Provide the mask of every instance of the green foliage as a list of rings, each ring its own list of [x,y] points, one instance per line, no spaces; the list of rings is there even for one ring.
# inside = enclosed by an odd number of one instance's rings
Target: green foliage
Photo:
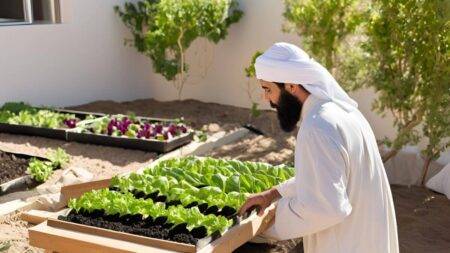
[[[394,124],[397,130],[397,137],[390,142],[394,152],[409,143],[416,144],[423,135],[429,138],[428,146],[424,152],[429,157],[435,158],[443,149],[449,145],[450,127],[449,103],[450,89],[450,74],[449,51],[450,47],[449,28],[449,6],[448,1],[436,0],[380,0],[374,2],[370,20],[367,26],[367,41],[363,47],[370,57],[366,65],[370,72],[370,79],[369,86],[374,88],[378,95],[373,108],[383,114],[390,111],[394,116]],[[419,126],[422,122],[424,128],[420,131]]]
[[[242,193],[238,193],[239,188],[225,188],[227,187],[232,187],[224,181],[221,188],[210,186],[203,187],[199,189],[195,185],[200,182],[187,179],[176,178],[170,175],[153,175],[147,174],[141,175],[132,173],[127,177],[113,177],[110,186],[119,189],[123,192],[129,192],[138,191],[150,194],[157,192],[161,195],[167,196],[167,202],[180,200],[184,207],[196,201],[199,204],[206,203],[210,206],[216,206],[220,208],[227,206],[231,207],[237,210],[243,203],[245,200],[247,195]]]
[[[8,102],[3,105],[0,109],[0,122],[3,123],[34,126],[36,127],[53,128],[53,129],[60,128],[66,128],[65,121],[71,119],[76,119],[74,114],[61,113],[45,109],[39,109],[22,102]]]
[[[195,131],[194,139],[197,141],[202,142],[206,142],[208,137],[206,133],[203,131],[202,131],[198,130],[200,131]]]
[[[301,37],[303,46],[316,60],[324,65],[335,76],[342,86],[348,90],[355,89],[360,87],[356,78],[362,75],[358,73],[359,69],[354,67],[357,63],[361,63],[361,52],[354,49],[355,37],[357,40],[357,30],[364,20],[365,12],[361,11],[362,5],[365,1],[349,0],[306,0],[302,1],[294,0],[285,0],[285,11],[283,15],[287,21],[284,28],[285,32],[295,32]]]
[[[154,71],[161,74],[168,80],[173,80],[177,79],[174,84],[178,91],[180,98],[185,78],[184,74],[188,69],[185,58],[185,52],[196,38],[203,37],[214,43],[218,43],[219,41],[227,36],[227,30],[230,25],[239,21],[244,13],[236,8],[238,4],[235,0],[185,0],[181,1],[177,0],[144,0],[135,4],[131,3],[125,3],[123,9],[116,5],[115,10],[132,33],[133,39],[129,42],[139,51],[152,59]]]
[[[27,170],[27,173],[30,174],[33,179],[38,182],[44,182],[52,175],[53,171],[53,166],[52,162],[46,161],[42,161],[35,158],[32,158],[29,163]]]
[[[60,148],[56,149],[58,150],[53,150],[47,153],[49,161],[43,161],[36,158],[32,158],[28,164],[27,173],[31,175],[34,180],[41,183],[46,181],[53,173],[53,170],[60,168],[69,162],[70,158],[64,150]]]
[[[259,117],[262,113],[260,109],[258,108],[259,106],[259,104],[255,102],[252,102],[251,112],[251,116],[254,118],[255,118]]]
[[[48,158],[51,162],[53,167],[56,168],[60,168],[67,164],[70,160],[70,159],[69,155],[65,152],[65,150],[61,148],[58,148],[55,150],[50,151],[47,155]]]
[[[259,103],[255,102],[252,95],[251,83],[248,80],[247,86],[247,90],[248,96],[251,101],[252,105],[251,110],[251,116],[252,118],[256,118],[260,116],[261,114],[261,110],[259,110]],[[250,65],[244,69],[247,78],[252,78],[256,77],[255,67],[254,65],[257,57],[263,54],[261,51],[256,51],[258,52],[255,52],[251,59]]]
[[[253,55],[251,59],[250,65],[247,67],[246,67],[244,71],[245,71],[246,77],[251,78],[256,77],[255,66],[254,67],[256,59],[256,58],[263,54],[264,53],[260,51],[256,51]]]
[[[21,111],[35,111],[36,109],[30,105],[26,103],[22,102],[6,102],[0,109],[2,111],[8,111],[14,114],[16,114],[20,112]]]
[[[173,159],[163,161],[156,166],[149,168],[144,171],[145,174],[172,177],[178,180],[184,180],[193,186],[206,185],[217,187],[226,193],[233,191],[244,193],[257,193],[268,189],[288,179],[294,175],[294,169],[283,165],[275,166],[263,163],[249,162],[243,162],[235,160],[226,160],[210,158],[201,159],[192,157],[187,158]]]
[[[145,217],[149,216],[154,218],[166,216],[168,223],[174,223],[173,227],[183,223],[187,223],[187,229],[191,230],[196,227],[205,226],[208,236],[217,231],[223,232],[229,227],[234,223],[223,216],[207,215],[202,214],[197,207],[189,208],[185,208],[182,206],[171,206],[167,208],[164,203],[155,203],[150,199],[136,199],[130,192],[124,193],[115,191],[111,191],[107,189],[95,190],[84,193],[80,198],[69,200],[68,206],[78,212],[82,210],[88,212],[92,212],[96,210],[104,210],[106,215],[112,215],[119,214],[120,216],[129,215],[141,214]]]
[[[242,162],[234,160],[225,160],[209,158],[201,159],[194,157],[188,157],[165,160],[156,165],[145,169],[143,174],[132,173],[126,176],[115,176],[111,180],[109,189],[94,190],[85,193],[79,198],[70,200],[68,206],[77,212],[86,212],[91,213],[97,210],[103,210],[106,215],[120,215],[118,216],[141,214],[144,218],[151,217],[155,219],[163,216],[167,217],[167,221],[175,226],[186,222],[188,230],[204,226],[209,236],[216,231],[223,232],[232,225],[233,221],[228,219],[223,215],[203,214],[199,209],[198,205],[207,204],[208,207],[217,206],[222,212],[226,206],[238,210],[248,196],[248,192],[260,192],[293,176],[294,169],[283,165],[273,166],[262,163]],[[155,203],[147,196],[155,194],[159,196],[166,196],[165,203],[159,202]],[[170,206],[165,204],[170,202]],[[138,197],[142,193],[142,197]]]

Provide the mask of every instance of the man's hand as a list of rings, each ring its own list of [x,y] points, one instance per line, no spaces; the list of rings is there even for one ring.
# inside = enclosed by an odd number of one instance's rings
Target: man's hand
[[[258,215],[261,216],[263,215],[266,208],[273,202],[281,198],[281,196],[278,191],[274,188],[271,189],[258,194],[251,195],[242,206],[239,211],[239,213],[241,216],[247,212],[250,208],[255,206],[259,208]]]

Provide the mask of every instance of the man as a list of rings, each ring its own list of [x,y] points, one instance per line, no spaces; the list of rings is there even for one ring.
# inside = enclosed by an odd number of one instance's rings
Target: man
[[[357,103],[348,96],[326,69],[312,59],[298,47],[287,43],[276,43],[255,61],[256,74],[265,92],[265,99],[276,108],[281,127],[284,131],[292,131],[300,119],[300,124],[295,151],[295,160],[296,176],[280,185],[264,192],[250,197],[240,210],[241,215],[254,206],[259,207],[259,215],[263,214],[266,207],[278,200],[273,224],[263,235],[267,237],[279,240],[303,237],[304,249],[306,253],[399,253],[395,212],[390,188],[373,132],[369,124],[357,108]]]

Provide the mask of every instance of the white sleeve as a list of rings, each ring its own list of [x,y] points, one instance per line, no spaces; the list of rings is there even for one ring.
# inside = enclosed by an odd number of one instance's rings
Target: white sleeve
[[[278,191],[282,198],[285,198],[294,196],[295,192],[295,177],[294,177],[274,187]]]
[[[278,201],[274,225],[267,230],[264,235],[273,239],[282,240],[301,237],[306,235],[313,234],[317,232],[330,227],[340,222],[351,213],[352,207],[349,201],[346,190],[347,182],[347,172],[348,156],[343,146],[321,131],[317,130],[305,136],[307,137],[302,140],[301,146],[296,152],[296,156],[300,159],[298,165],[299,166],[296,180],[290,183],[295,182],[292,196],[284,197]],[[289,186],[288,193],[293,188]]]

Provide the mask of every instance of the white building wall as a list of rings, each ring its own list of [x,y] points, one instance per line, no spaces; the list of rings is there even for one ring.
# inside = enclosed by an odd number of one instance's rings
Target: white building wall
[[[177,91],[161,75],[153,73],[150,59],[137,53],[134,48],[124,46],[123,39],[131,36],[113,10],[114,5],[123,4],[126,0],[63,0],[63,17],[66,21],[61,24],[0,27],[0,103],[8,101],[25,101],[35,104],[62,106],[74,105],[99,100],[115,100],[122,101],[143,98],[154,98],[160,100],[172,100],[177,98]],[[244,69],[249,63],[251,57],[256,50],[266,50],[273,42],[284,41],[299,44],[300,39],[297,35],[282,33],[281,28],[283,21],[283,0],[240,0],[240,7],[245,13],[241,21],[230,28],[228,37],[215,46],[203,40],[197,40],[188,51],[187,61],[190,66],[189,77],[182,98],[247,107],[251,105],[246,90],[248,80],[245,76]],[[364,90],[350,95],[359,102],[360,108],[370,122],[378,138],[385,136],[393,136],[392,117],[382,118],[370,110],[374,95],[370,90]],[[250,80],[255,89],[254,98],[260,98],[260,93],[256,81]],[[266,104],[261,108],[268,108]]]

